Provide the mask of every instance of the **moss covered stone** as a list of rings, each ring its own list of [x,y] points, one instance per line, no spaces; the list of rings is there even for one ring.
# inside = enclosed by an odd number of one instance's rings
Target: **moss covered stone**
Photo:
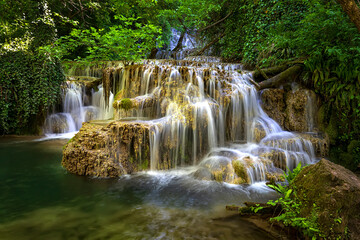
[[[302,217],[312,217],[314,213],[317,217],[320,230],[324,233],[327,239],[357,239],[360,234],[360,179],[350,171],[340,166],[322,158],[322,160],[316,164],[305,167],[294,180],[292,187],[296,193],[297,197],[301,203],[301,213]]]
[[[337,139],[339,135],[338,130],[338,121],[336,116],[334,112],[331,116],[329,123],[325,130],[325,131],[328,135],[330,139],[330,143],[333,144],[335,144]]]
[[[119,108],[123,109],[123,110],[127,111],[131,109],[133,104],[132,103],[131,99],[127,98],[123,98],[119,103]]]

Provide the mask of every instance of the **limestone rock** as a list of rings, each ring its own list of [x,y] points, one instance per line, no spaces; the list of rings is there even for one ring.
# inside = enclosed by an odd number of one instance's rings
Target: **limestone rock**
[[[282,89],[266,89],[262,91],[261,96],[263,110],[283,128],[284,128],[285,124],[285,99],[284,101],[285,91]]]
[[[316,98],[314,91],[304,89],[300,89],[300,90],[288,92],[286,98],[286,107],[285,114],[286,112],[285,129],[292,131],[305,132],[312,131],[315,121],[316,123],[314,110],[316,107],[316,101],[312,99]]]
[[[261,92],[262,107],[265,112],[273,119],[284,129],[289,131],[304,132],[314,131],[317,120],[316,111],[318,103],[318,99],[316,95],[313,91],[306,89],[301,89],[294,91],[288,91],[286,92],[282,89],[266,89]]]
[[[309,140],[312,144],[314,148],[315,156],[318,157],[325,157],[329,155],[330,140],[327,134],[317,133],[299,133],[299,136],[303,138],[304,139]]]
[[[341,166],[324,159],[316,164],[304,168],[294,180],[294,189],[301,202],[302,216],[307,217],[311,216],[312,211],[318,212],[318,221],[320,229],[325,234],[327,239],[346,239],[350,237],[350,239],[359,239],[360,233],[360,180],[355,174]]]
[[[80,175],[103,177],[116,177],[121,175],[143,170],[149,169],[150,165],[149,142],[148,144],[149,125],[130,122],[112,122],[104,126],[100,124],[88,123],[84,123],[80,130],[68,143],[64,148],[63,155],[62,164],[69,172]]]

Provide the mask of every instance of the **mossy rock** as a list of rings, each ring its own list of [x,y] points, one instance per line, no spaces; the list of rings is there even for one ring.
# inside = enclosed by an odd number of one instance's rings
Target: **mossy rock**
[[[121,100],[122,99],[124,94],[123,95],[124,91],[125,90],[121,90],[117,92],[114,98],[114,102],[117,101]]]
[[[127,98],[123,98],[119,103],[119,108],[123,109],[123,110],[127,111],[131,109],[133,104],[132,103],[131,99]]]
[[[360,151],[360,141],[358,140],[352,140],[348,146],[347,149],[349,154],[350,153],[354,153],[352,154],[358,153],[359,155]]]
[[[357,239],[360,234],[360,180],[355,174],[341,166],[324,159],[323,159],[316,164],[305,167],[294,179],[291,187],[295,191],[297,199],[301,202],[300,211],[301,217],[309,218],[316,217],[319,228],[324,235],[325,239]]]
[[[317,113],[318,127],[320,131],[325,131],[327,123],[327,109],[326,105],[322,105],[319,109]]]
[[[336,116],[335,113],[332,113],[329,124],[328,125],[325,130],[325,131],[328,135],[330,139],[330,143],[333,144],[335,144],[337,139],[339,135],[338,128],[338,121]]]

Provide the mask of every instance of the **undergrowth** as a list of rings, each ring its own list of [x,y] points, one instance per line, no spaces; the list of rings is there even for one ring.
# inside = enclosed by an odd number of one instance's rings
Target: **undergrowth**
[[[318,209],[315,204],[314,207],[309,217],[302,217],[301,212],[302,206],[302,202],[298,198],[296,192],[292,188],[292,184],[295,177],[299,174],[302,168],[300,163],[294,170],[284,174],[285,178],[288,183],[288,185],[277,184],[269,185],[268,186],[281,194],[281,197],[275,201],[271,200],[266,203],[269,205],[274,206],[280,205],[282,209],[279,215],[271,218],[270,221],[277,221],[282,223],[286,226],[294,227],[300,231],[306,236],[312,239],[318,239],[324,237],[319,228],[318,221],[318,216],[317,211]],[[263,207],[252,208],[255,213],[262,209]]]

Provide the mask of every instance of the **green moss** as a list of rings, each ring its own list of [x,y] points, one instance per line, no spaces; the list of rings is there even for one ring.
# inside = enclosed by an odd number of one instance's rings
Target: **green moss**
[[[338,130],[338,121],[336,115],[335,117],[335,113],[333,113],[330,119],[330,121],[327,127],[326,127],[325,131],[328,135],[332,144],[336,143],[336,141],[339,135]]]
[[[134,163],[134,158],[135,157],[131,156],[129,158],[130,163]]]
[[[126,111],[130,110],[132,107],[132,101],[128,98],[124,98],[120,100],[119,106],[120,108],[125,110]]]
[[[223,182],[223,172],[221,171],[217,171],[213,172],[213,173],[215,180],[219,182]]]
[[[248,181],[247,171],[245,166],[244,163],[238,160],[234,160],[233,162],[232,160],[232,165],[237,176],[243,180],[244,182],[248,182],[247,179]]]
[[[349,154],[350,153],[355,154],[360,152],[360,141],[358,140],[352,140],[348,146],[347,149]]]
[[[123,90],[121,90],[117,92],[114,98],[114,101],[116,101],[120,100],[122,95],[123,95],[122,92],[123,94]]]
[[[318,125],[319,130],[321,131],[325,131],[328,119],[327,118],[327,109],[326,105],[322,105],[319,109],[317,113]]]
[[[141,166],[141,170],[145,170],[149,169],[149,163],[147,159],[146,160],[142,162],[140,168]]]

